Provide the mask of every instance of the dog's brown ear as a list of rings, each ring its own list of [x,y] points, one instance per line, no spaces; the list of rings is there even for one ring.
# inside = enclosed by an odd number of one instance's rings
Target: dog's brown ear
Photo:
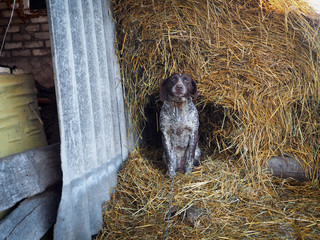
[[[163,80],[160,87],[160,100],[163,101],[167,100],[168,98],[167,89],[166,85],[168,78],[164,80]]]
[[[192,95],[194,95],[194,99],[196,100],[198,96],[197,87],[197,85],[195,81],[193,79],[192,82],[193,90],[191,92]]]

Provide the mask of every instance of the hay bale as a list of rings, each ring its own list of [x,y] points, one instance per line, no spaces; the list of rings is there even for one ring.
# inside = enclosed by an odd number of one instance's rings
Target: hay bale
[[[200,100],[197,105],[200,110],[200,119],[208,119],[201,122],[201,134],[204,135],[223,151],[230,150],[229,153],[239,156],[248,170],[252,169],[259,173],[266,165],[266,161],[275,155],[287,155],[301,160],[300,164],[307,171],[311,168],[319,169],[319,153],[318,148],[320,144],[319,117],[319,60],[320,52],[319,29],[319,17],[303,0],[257,0],[219,1],[209,0],[195,1],[191,0],[161,1],[113,0],[117,30],[117,37],[123,85],[126,93],[125,100],[136,130],[140,131],[141,121],[146,120],[144,108],[148,103],[150,96],[158,96],[160,80],[175,72],[186,72],[198,82]],[[213,108],[223,109],[221,121],[217,122],[207,118],[206,111],[200,109]],[[314,171],[314,179],[318,178],[318,172]]]
[[[281,239],[315,239],[320,236],[319,221],[320,217],[319,204],[319,188],[311,188],[311,182],[296,182],[282,181],[271,182],[269,178],[265,177],[265,181],[259,183],[251,176],[243,173],[241,164],[233,159],[215,155],[213,161],[212,156],[206,158],[200,167],[195,168],[191,175],[186,175],[178,173],[174,182],[172,209],[173,214],[170,219],[168,239],[246,239],[250,240]],[[142,239],[146,240],[153,239],[163,239],[167,225],[166,221],[169,205],[171,182],[171,178],[165,178],[163,171],[157,161],[161,161],[161,154],[142,150],[138,153],[133,153],[129,158],[118,175],[118,183],[110,202],[106,206],[103,229],[96,239]]]

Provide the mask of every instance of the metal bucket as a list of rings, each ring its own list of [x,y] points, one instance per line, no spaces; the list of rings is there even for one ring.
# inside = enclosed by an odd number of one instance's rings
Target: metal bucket
[[[38,147],[47,145],[47,143],[42,122],[40,117],[37,99],[37,91],[34,84],[34,80],[31,74],[20,74],[16,75],[12,74],[0,74],[0,158],[6,156],[21,152]]]

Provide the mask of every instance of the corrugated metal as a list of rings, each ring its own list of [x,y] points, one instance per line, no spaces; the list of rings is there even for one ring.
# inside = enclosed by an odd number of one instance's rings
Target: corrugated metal
[[[54,239],[91,239],[91,235],[98,233],[102,224],[102,204],[109,199],[111,190],[116,184],[116,175],[121,163],[128,155],[128,142],[126,136],[125,117],[118,65],[114,47],[114,25],[107,0],[47,0],[51,33],[51,41],[53,56],[61,139],[61,156],[63,176],[63,185],[62,194],[54,235]]]

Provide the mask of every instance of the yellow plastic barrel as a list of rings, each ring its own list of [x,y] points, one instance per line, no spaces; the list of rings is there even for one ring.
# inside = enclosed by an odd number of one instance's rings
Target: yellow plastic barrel
[[[35,87],[34,80],[31,74],[0,74],[0,158],[6,156],[21,152],[38,147],[47,145],[47,143],[42,122],[40,117],[37,99],[37,91]]]

